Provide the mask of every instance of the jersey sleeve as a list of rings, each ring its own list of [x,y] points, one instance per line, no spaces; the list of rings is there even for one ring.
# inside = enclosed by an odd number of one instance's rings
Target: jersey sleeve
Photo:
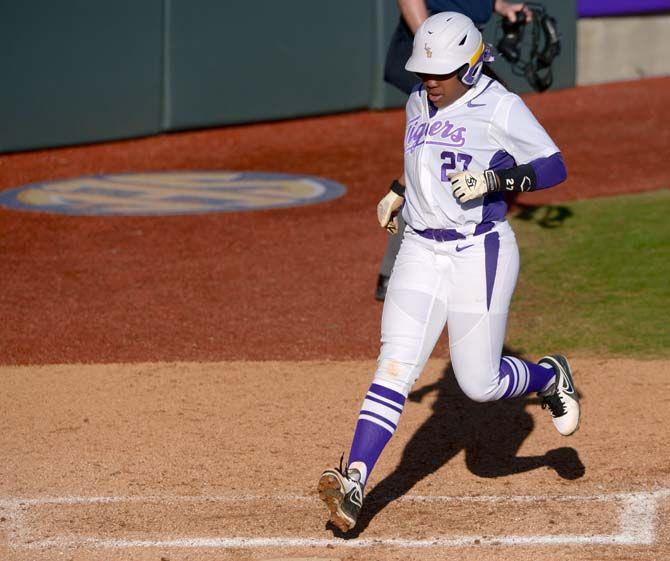
[[[559,152],[559,149],[520,97],[514,94],[510,94],[501,99],[493,116],[490,128],[490,135],[497,144],[514,158],[518,165],[524,164],[536,159],[550,156],[555,153]]]

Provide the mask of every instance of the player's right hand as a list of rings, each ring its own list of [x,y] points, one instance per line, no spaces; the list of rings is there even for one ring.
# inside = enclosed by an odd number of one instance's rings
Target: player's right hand
[[[404,198],[392,191],[389,191],[381,200],[377,206],[377,216],[380,226],[385,229],[390,233],[395,235],[398,231],[398,214],[404,202]]]
[[[513,23],[517,21],[517,14],[519,11],[523,11],[527,22],[531,22],[533,19],[533,13],[528,6],[522,3],[510,3],[505,0],[496,0],[494,4],[494,11],[508,20]]]

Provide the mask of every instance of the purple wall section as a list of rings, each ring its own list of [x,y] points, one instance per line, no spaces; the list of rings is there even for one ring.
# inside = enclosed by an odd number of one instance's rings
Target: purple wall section
[[[670,0],[578,0],[578,11],[580,17],[591,17],[614,16],[658,12],[670,12]]]

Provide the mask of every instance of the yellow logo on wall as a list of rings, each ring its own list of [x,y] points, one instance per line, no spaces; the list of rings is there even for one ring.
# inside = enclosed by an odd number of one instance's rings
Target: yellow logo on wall
[[[341,184],[320,177],[271,173],[245,172],[196,172],[184,171],[90,176],[44,183],[32,184],[0,193],[0,205],[14,209],[76,215],[163,215],[256,210],[305,205],[327,201],[341,196],[347,191]]]

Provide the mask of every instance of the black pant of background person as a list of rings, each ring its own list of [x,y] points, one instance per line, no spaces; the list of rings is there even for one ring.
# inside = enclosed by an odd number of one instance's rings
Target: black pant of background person
[[[410,29],[405,20],[401,17],[391,38],[385,61],[384,80],[409,95],[413,89],[420,81],[416,75],[405,70],[404,66],[411,55],[413,44],[413,36]],[[398,221],[398,232],[394,235],[390,236],[387,245],[381,264],[375,294],[375,300],[384,301],[388,283],[402,240],[406,224],[400,215]]]

